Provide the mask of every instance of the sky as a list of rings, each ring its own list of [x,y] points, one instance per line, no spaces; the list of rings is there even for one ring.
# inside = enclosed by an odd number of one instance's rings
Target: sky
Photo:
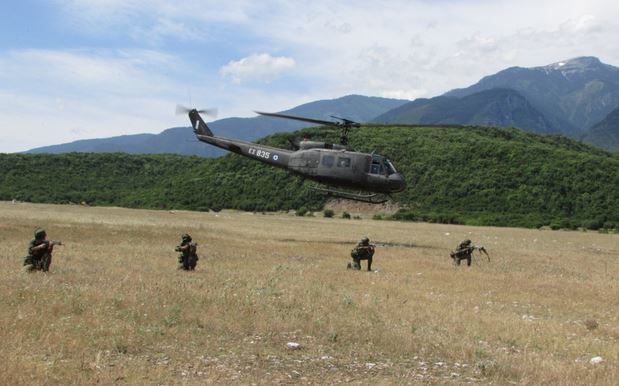
[[[619,67],[619,2],[608,0],[433,0],[360,0],[264,1],[236,0],[218,1],[120,0],[3,0],[0,4],[0,152],[8,153],[83,139],[143,133],[158,133],[170,127],[189,126],[187,117],[174,115],[176,104],[204,108],[218,107],[219,118],[255,116],[254,111],[282,111],[308,102],[354,94],[406,99],[438,96],[454,88],[467,87],[483,77],[512,66],[529,67],[542,66],[580,56],[596,56],[605,63]]]

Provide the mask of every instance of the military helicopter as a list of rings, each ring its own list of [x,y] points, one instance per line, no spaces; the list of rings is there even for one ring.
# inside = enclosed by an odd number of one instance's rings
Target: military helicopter
[[[403,191],[406,186],[403,176],[397,172],[390,160],[380,155],[357,152],[348,146],[348,134],[351,128],[360,126],[360,124],[344,118],[331,117],[339,121],[327,121],[275,113],[255,112],[261,115],[303,121],[320,125],[336,126],[341,129],[340,144],[304,140],[294,144],[294,151],[233,139],[215,136],[199,114],[203,113],[208,114],[212,110],[198,110],[177,106],[177,113],[188,113],[194,132],[198,140],[212,145],[270,165],[288,170],[292,173],[328,186],[334,186],[361,191],[354,193],[329,188],[313,187],[315,189],[337,197],[371,203],[383,203],[387,201],[385,195]]]

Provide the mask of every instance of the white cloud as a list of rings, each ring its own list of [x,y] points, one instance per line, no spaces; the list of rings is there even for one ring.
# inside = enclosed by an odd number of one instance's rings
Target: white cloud
[[[220,74],[225,77],[229,77],[237,84],[247,81],[254,81],[269,82],[282,75],[282,74],[291,70],[295,67],[295,60],[288,57],[275,57],[265,53],[254,54],[236,61],[231,61],[220,69]]]

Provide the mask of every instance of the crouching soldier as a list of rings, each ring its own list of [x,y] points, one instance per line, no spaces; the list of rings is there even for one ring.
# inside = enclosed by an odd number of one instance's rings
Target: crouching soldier
[[[191,236],[188,234],[183,234],[181,237],[181,244],[175,247],[175,251],[180,252],[178,260],[179,260],[179,269],[188,270],[194,270],[196,266],[199,259],[197,253],[197,244],[193,242]]]
[[[46,240],[47,235],[44,229],[38,228],[34,233],[34,239],[30,241],[28,248],[28,254],[24,259],[24,271],[29,272],[37,270],[48,272],[51,265],[53,249],[55,245],[62,245],[61,241]]]
[[[369,237],[365,237],[351,250],[352,263],[348,263],[347,268],[352,269],[361,270],[361,260],[367,260],[367,270],[371,272],[371,266],[373,257],[375,250],[375,245],[369,243]]]
[[[460,265],[462,259],[467,261],[467,266],[471,266],[472,259],[472,255],[474,250],[478,250],[486,255],[489,262],[490,260],[487,250],[482,246],[477,246],[473,245],[470,239],[466,239],[459,243],[455,251],[450,252],[450,256],[454,261],[455,265]]]

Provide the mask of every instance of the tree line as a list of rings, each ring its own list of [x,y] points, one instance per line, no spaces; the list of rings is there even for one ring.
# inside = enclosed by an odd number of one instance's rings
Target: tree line
[[[389,126],[363,126],[351,134],[351,144],[357,151],[374,152],[388,156],[407,180],[407,190],[392,197],[403,208],[390,218],[398,220],[527,227],[550,226],[554,228],[617,228],[619,216],[619,156],[560,136],[538,135],[519,130],[481,127],[428,127],[393,125]],[[322,209],[326,198],[310,188],[311,183],[277,169],[231,154],[215,159],[175,155],[132,155],[121,153],[69,153],[60,155],[42,154],[0,154],[0,200],[16,200],[45,203],[85,203],[93,205],[159,209],[214,210],[229,208],[250,211],[277,211],[304,208],[315,211]],[[261,143],[287,148],[292,139],[305,137],[336,142],[339,134],[334,128],[311,128],[292,133],[280,133],[264,138]]]

